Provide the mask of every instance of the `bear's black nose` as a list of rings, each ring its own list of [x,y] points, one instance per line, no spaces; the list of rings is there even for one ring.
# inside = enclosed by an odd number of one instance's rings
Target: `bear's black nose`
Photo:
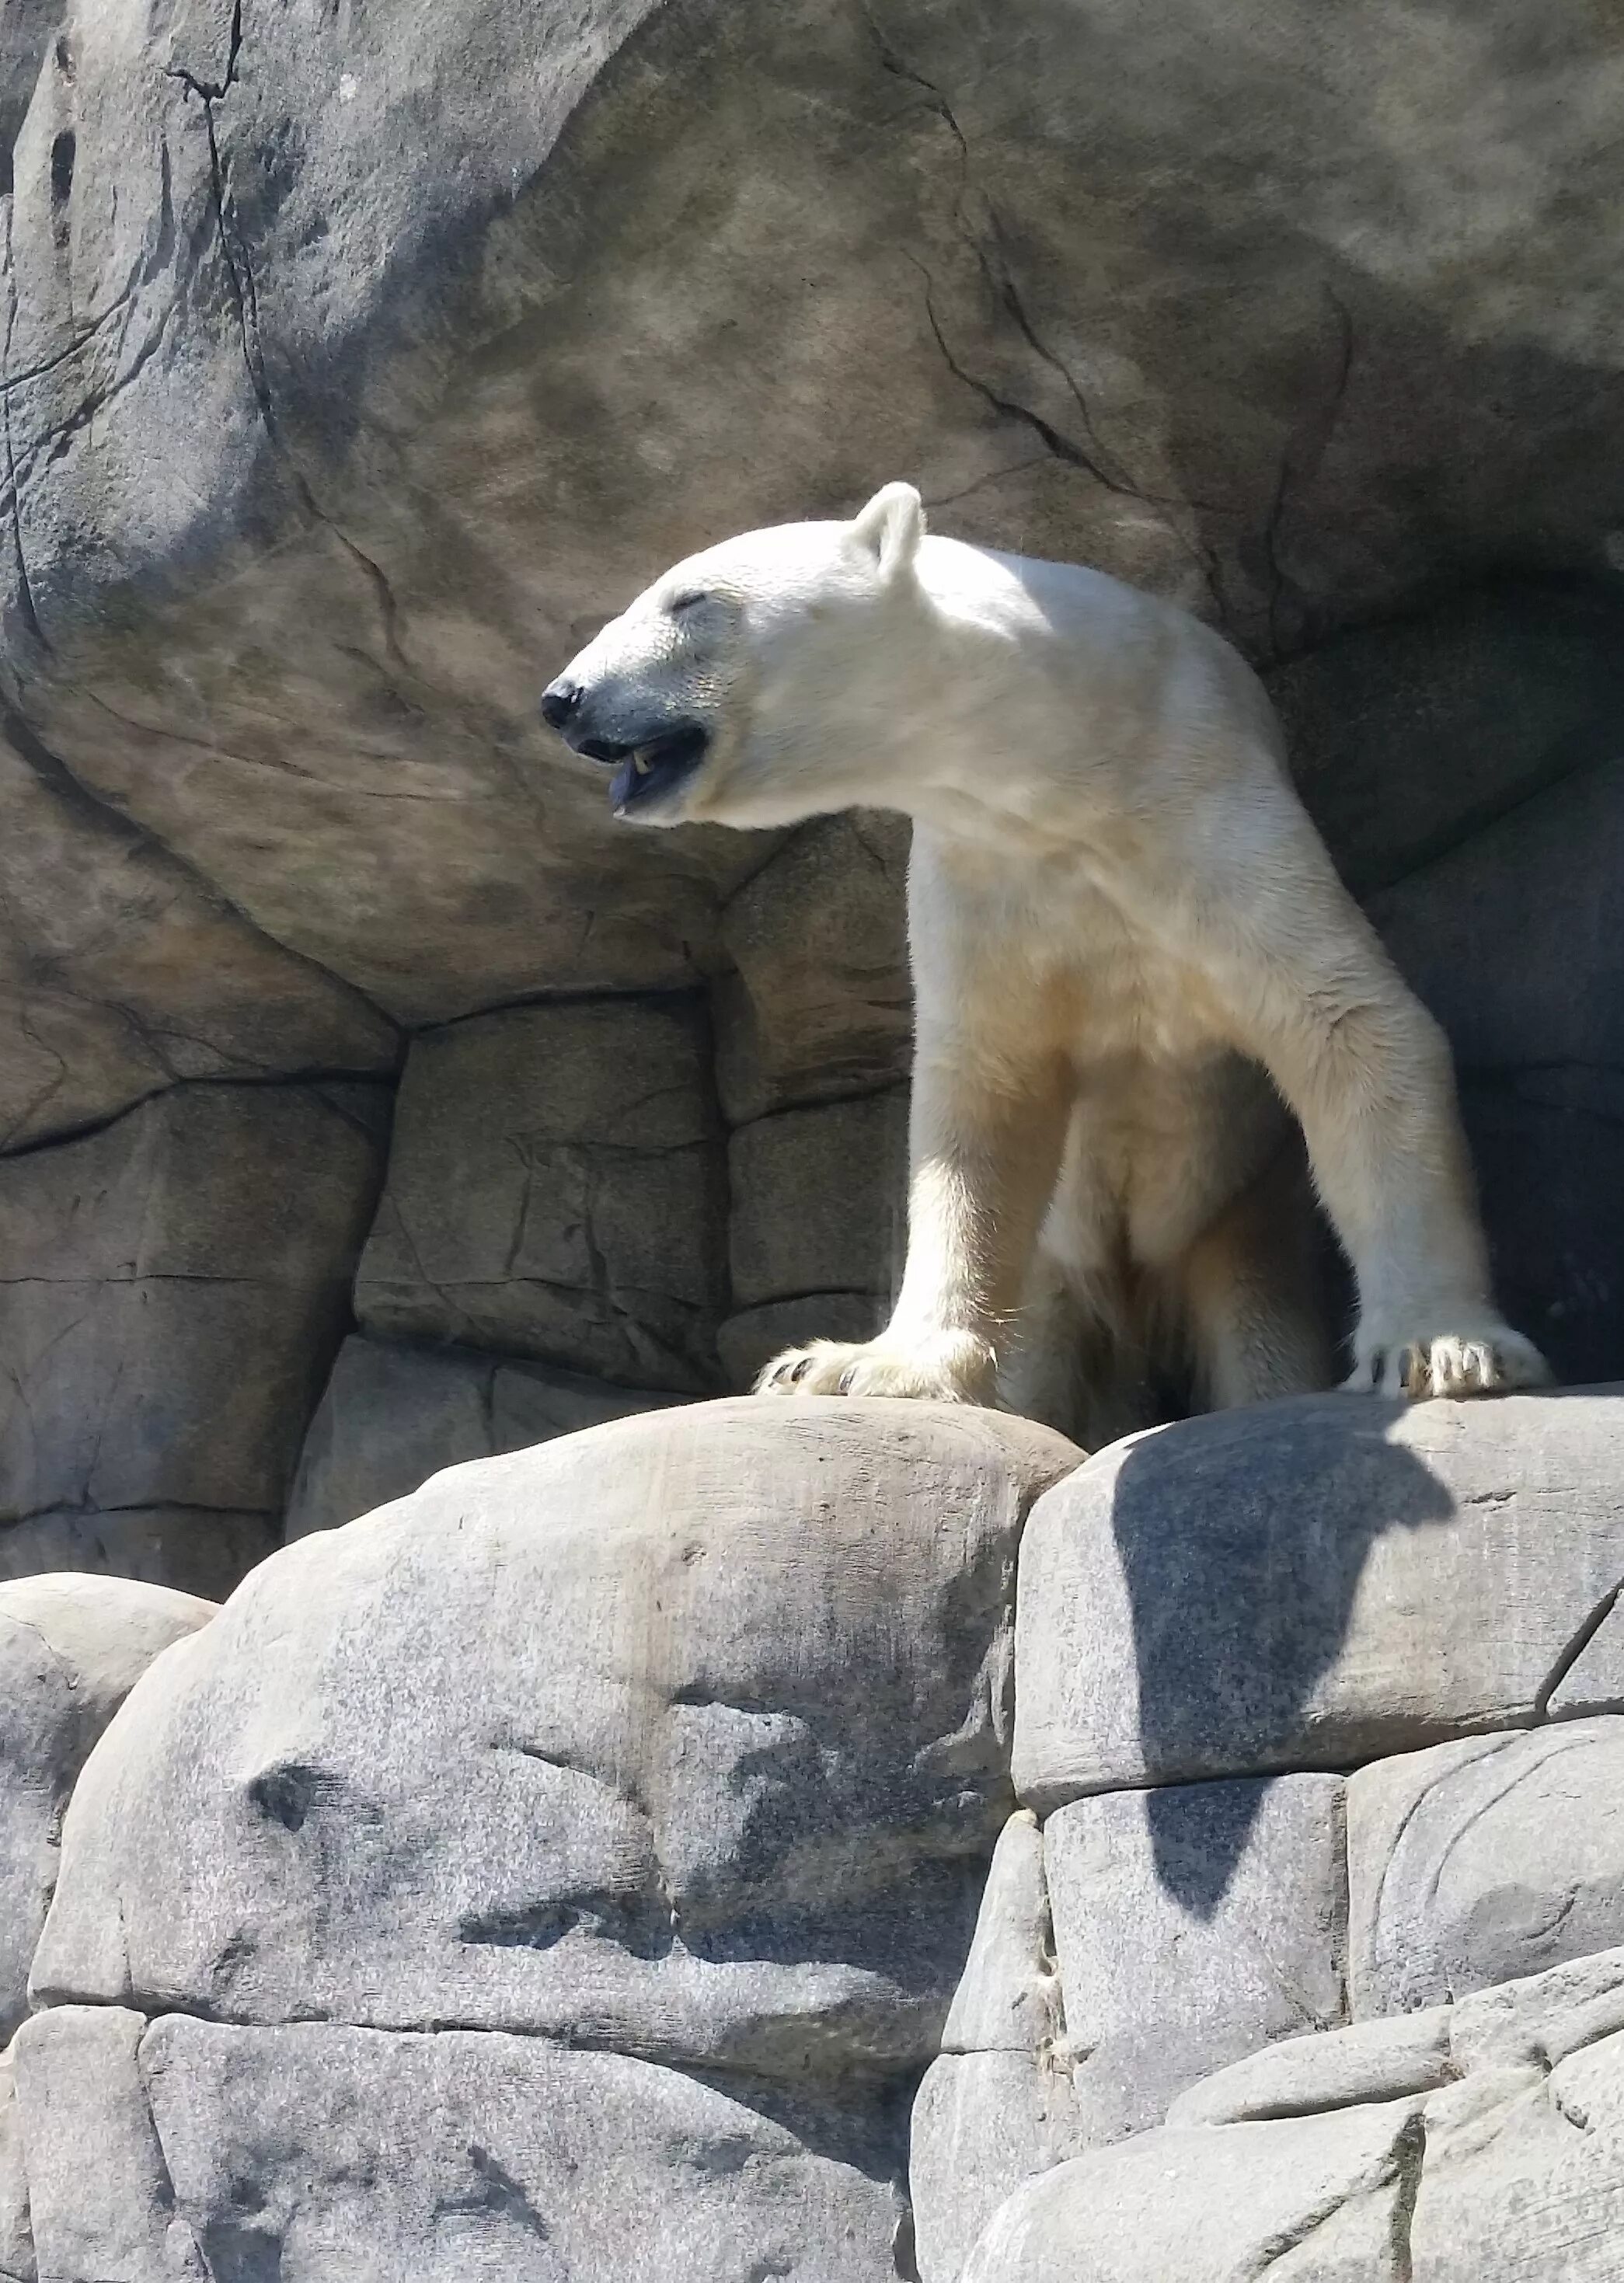
[[[548,687],[542,696],[539,707],[543,717],[550,727],[561,730],[579,706],[583,694],[580,685],[561,677]]]

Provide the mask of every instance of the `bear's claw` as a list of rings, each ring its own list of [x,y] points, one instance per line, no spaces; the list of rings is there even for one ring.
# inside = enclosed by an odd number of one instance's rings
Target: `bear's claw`
[[[1422,1399],[1431,1397],[1461,1398],[1549,1385],[1554,1375],[1532,1342],[1497,1321],[1469,1333],[1445,1333],[1398,1337],[1361,1334],[1355,1344],[1356,1367],[1343,1386],[1349,1391],[1383,1393]]]

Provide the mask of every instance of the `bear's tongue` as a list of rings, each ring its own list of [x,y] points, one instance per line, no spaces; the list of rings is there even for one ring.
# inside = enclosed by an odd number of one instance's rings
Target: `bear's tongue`
[[[612,808],[618,812],[625,807],[646,780],[636,771],[635,759],[629,758],[616,768],[611,779],[610,796]]]

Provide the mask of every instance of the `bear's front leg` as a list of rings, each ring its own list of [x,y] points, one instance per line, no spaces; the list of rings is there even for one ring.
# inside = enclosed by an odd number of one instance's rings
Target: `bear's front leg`
[[[789,1351],[769,1364],[755,1383],[757,1393],[886,1395],[990,1405],[994,1402],[1000,1347],[1014,1313],[1055,1177],[1065,1120],[1064,1079],[1058,1065],[1042,1057],[1017,1060],[1002,1040],[994,1060],[985,1041],[959,1030],[934,1037],[922,1033],[912,1078],[908,1255],[902,1289],[890,1324],[873,1342],[859,1344],[823,1341]]]
[[[1447,1038],[1394,970],[1370,924],[1340,884],[1305,817],[1284,809],[1272,849],[1252,830],[1271,862],[1242,882],[1208,881],[1206,962],[1238,1018],[1240,1040],[1263,1062],[1302,1125],[1317,1189],[1355,1271],[1359,1308],[1347,1390],[1423,1397],[1483,1394],[1548,1383],[1551,1374],[1533,1344],[1505,1323],[1495,1305]]]

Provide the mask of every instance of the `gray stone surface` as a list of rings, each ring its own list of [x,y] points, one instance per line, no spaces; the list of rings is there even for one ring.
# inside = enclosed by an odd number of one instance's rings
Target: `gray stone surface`
[[[941,2044],[944,2053],[1005,2051],[1035,2053],[1056,2043],[1063,2024],[1060,1985],[1056,1973],[1052,1921],[1044,1872],[1043,1839],[1035,1817],[1022,1810],[1006,1822],[995,1848],[979,1910],[973,1940],[943,2029]]]
[[[511,2283],[894,2283],[894,2242],[903,2213],[884,2131],[868,2118],[866,2134],[821,2115],[816,2101],[764,2104],[759,2096],[611,2053],[566,2050],[542,2039],[448,2030],[429,2037],[309,2025],[250,2030],[173,2016],[155,2021],[140,2046],[140,2062],[175,2201],[168,2255],[183,2233],[206,2248],[211,2275],[277,2274],[287,2282],[462,2283],[477,2275]],[[99,2283],[120,2271],[91,2261],[61,2271],[64,2283]]]
[[[674,1401],[669,1396],[639,1393],[565,1372],[469,1351],[418,1351],[354,1336],[345,1342],[305,1439],[285,1523],[287,1539],[348,1522],[414,1490],[442,1468],[518,1449]]]
[[[734,1132],[728,1149],[731,1202],[729,1243],[733,1297],[738,1307],[752,1307],[825,1293],[865,1292],[889,1298],[897,1288],[906,1247],[908,1094],[905,1087],[769,1117]]]
[[[722,938],[736,971],[719,979],[714,996],[719,1092],[728,1121],[738,1126],[777,1110],[906,1081],[911,1055],[911,990],[908,973],[903,898],[910,827],[900,815],[876,813],[838,815],[804,827],[733,895],[722,915]]]
[[[161,1651],[208,1622],[214,1605],[159,1586],[97,1577],[44,1575],[0,1586],[0,2038],[9,2038],[26,2012],[28,1968],[55,1886],[63,1816],[86,1757],[141,1673]]]
[[[1042,1846],[1080,2130],[1086,2146],[1110,2142],[1159,2123],[1173,2096],[1206,2071],[1279,2038],[1334,2026],[1343,2019],[1347,1908],[1340,1780],[1310,1773],[1277,1779],[1117,1793],[1076,1802],[1048,1818]]]
[[[1599,1390],[1407,1407],[1338,1394],[1198,1420],[1128,1440],[1100,1454],[1039,1505],[1023,1546],[1017,1621],[1021,1687],[1013,1765],[1018,1791],[1041,1811],[1101,1788],[1308,1765],[1339,1765],[1533,1719],[1543,1708],[1624,1571],[1624,1515],[1615,1492],[1624,1458],[1624,1402]]]
[[[918,2283],[956,2283],[976,2241],[998,2209],[1025,2182],[1074,2155],[1082,2145],[1069,2070],[1052,2050],[1042,2055],[1003,2049],[970,2053],[943,2053],[925,2072],[912,2110],[910,2168]]]
[[[1004,1824],[989,1867],[971,1949],[943,2028],[941,2055],[926,2071],[912,2108],[909,2167],[920,2283],[955,2283],[971,2247],[995,2210],[1023,2179],[1066,2158],[1080,2146],[1043,1867],[1043,1842],[1035,1818],[1022,1812]]]
[[[1452,2008],[1445,2006],[1400,2017],[1355,2022],[1343,2028],[1289,2038],[1220,2069],[1189,2087],[1169,2105],[1166,2122],[1172,2126],[1210,2125],[1285,2117],[1375,2101],[1386,2101],[1438,2088],[1453,2078],[1451,2044]]]
[[[8,2283],[36,2283],[37,2271],[35,2258],[25,2155],[14,2078],[14,2047],[9,2045],[0,2055],[0,2275]]]
[[[1404,2283],[1392,2227],[1396,2203],[1420,2156],[1421,2130],[1417,2101],[1374,2105],[1276,2123],[1159,2131],[1074,2159],[1026,2184],[995,2214],[964,2269],[964,2283],[1251,2283],[1267,2269],[1270,2283]]]
[[[1550,1695],[1548,1710],[1554,1718],[1574,1718],[1624,1703],[1624,1617],[1616,1597],[1596,1613],[1598,1621]]]
[[[468,1343],[574,1366],[631,1385],[705,1392],[716,1385],[715,1326],[722,1307],[725,1180],[703,1009],[680,995],[645,1001],[591,1001],[509,1009],[415,1038],[401,1084],[386,1188],[356,1280],[355,1306],[363,1329],[386,1337]]]
[[[30,2221],[40,2283],[183,2283],[210,2274],[185,2216],[176,2213],[169,2174],[151,2113],[141,2047],[148,2024],[140,2014],[121,2006],[54,2008],[25,2022],[12,2046],[19,2113],[27,2165]]]
[[[91,1520],[132,1508],[189,1508],[266,1517],[279,1514],[304,1426],[344,1326],[348,1282],[375,1198],[382,1154],[376,1122],[388,1104],[381,1088],[363,1086],[198,1085],[171,1089],[96,1134],[0,1161],[0,1514],[8,1523],[78,1510]]]
[[[1013,1557],[1029,1500],[1077,1460],[1072,1445],[1030,1424],[969,1408],[825,1399],[785,1407],[747,1400],[647,1414],[450,1472],[363,1522],[303,1539],[262,1565],[211,1627],[136,1690],[82,1778],[66,1827],[65,1868],[34,1970],[35,1999],[174,2006],[264,2023],[309,2014],[386,2028],[457,2024],[574,2036],[659,2059],[743,2066],[779,2076],[915,2067],[933,2055],[971,1937],[987,1858],[1007,1810]]]
[[[1624,1718],[1600,1718],[1468,1740],[1372,1764],[1351,1778],[1347,1799],[1350,1901],[1349,1991],[1356,2016],[1398,2013],[1448,2000],[1624,1943]]]
[[[795,1300],[770,1303],[729,1316],[719,1329],[717,1344],[725,1383],[730,1391],[744,1392],[752,1387],[761,1368],[786,1348],[816,1337],[859,1342],[874,1336],[888,1318],[891,1305],[887,1297],[875,1293],[819,1292]]]
[[[1614,2037],[1562,2059],[1548,2077],[1515,2088],[1485,2114],[1468,2106],[1456,2123],[1440,2098],[1428,2105],[1426,2157],[1409,2233],[1412,2283],[1610,2283],[1619,2271],[1619,2245],[1624,2227],[1624,2038]]]

